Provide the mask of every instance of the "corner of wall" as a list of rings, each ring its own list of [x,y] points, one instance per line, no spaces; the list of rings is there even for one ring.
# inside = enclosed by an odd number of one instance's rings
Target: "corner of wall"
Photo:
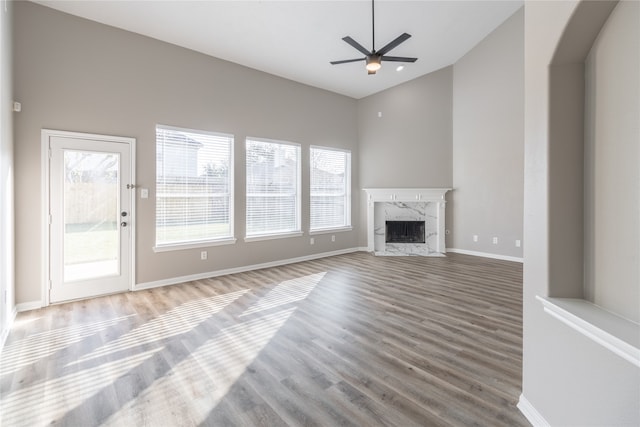
[[[521,8],[453,65],[453,190],[451,194],[451,233],[449,245],[460,250],[516,258],[522,258],[524,182],[524,11]]]
[[[14,300],[15,289],[14,266],[14,180],[13,176],[14,164],[13,147],[14,143],[13,130],[13,72],[13,2],[4,1],[0,6],[0,129],[0,290],[0,349],[7,336],[16,312]]]

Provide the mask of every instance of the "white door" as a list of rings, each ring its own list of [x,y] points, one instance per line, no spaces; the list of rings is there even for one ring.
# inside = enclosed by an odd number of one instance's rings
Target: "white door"
[[[133,209],[132,142],[125,138],[113,138],[81,134],[62,133],[47,135],[49,154],[49,282],[50,286],[49,302],[58,302],[130,290],[132,274]]]

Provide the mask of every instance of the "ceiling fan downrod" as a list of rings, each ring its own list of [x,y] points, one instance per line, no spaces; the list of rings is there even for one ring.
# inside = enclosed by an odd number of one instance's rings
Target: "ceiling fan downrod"
[[[375,52],[375,15],[374,4],[374,0],[372,0],[372,52]]]

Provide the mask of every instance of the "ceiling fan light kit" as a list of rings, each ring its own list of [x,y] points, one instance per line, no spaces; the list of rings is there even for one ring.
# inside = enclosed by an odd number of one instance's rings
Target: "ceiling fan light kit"
[[[375,75],[377,71],[381,68],[381,61],[402,62],[415,62],[418,58],[408,57],[404,57],[386,56],[387,53],[411,37],[411,35],[405,32],[377,51],[375,49],[375,21],[374,0],[372,0],[372,50],[369,51],[349,36],[344,37],[342,40],[350,45],[360,52],[366,57],[353,59],[334,61],[329,62],[333,65],[362,61],[366,61],[366,69],[369,75]]]
[[[366,58],[366,67],[367,71],[371,71],[374,72],[378,71],[381,67],[380,57],[377,55],[373,55]]]

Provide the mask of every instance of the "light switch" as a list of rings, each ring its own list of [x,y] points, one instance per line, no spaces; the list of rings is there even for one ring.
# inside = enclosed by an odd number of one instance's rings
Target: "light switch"
[[[140,195],[142,199],[147,199],[149,196],[149,190],[146,188],[141,188],[141,190]]]

